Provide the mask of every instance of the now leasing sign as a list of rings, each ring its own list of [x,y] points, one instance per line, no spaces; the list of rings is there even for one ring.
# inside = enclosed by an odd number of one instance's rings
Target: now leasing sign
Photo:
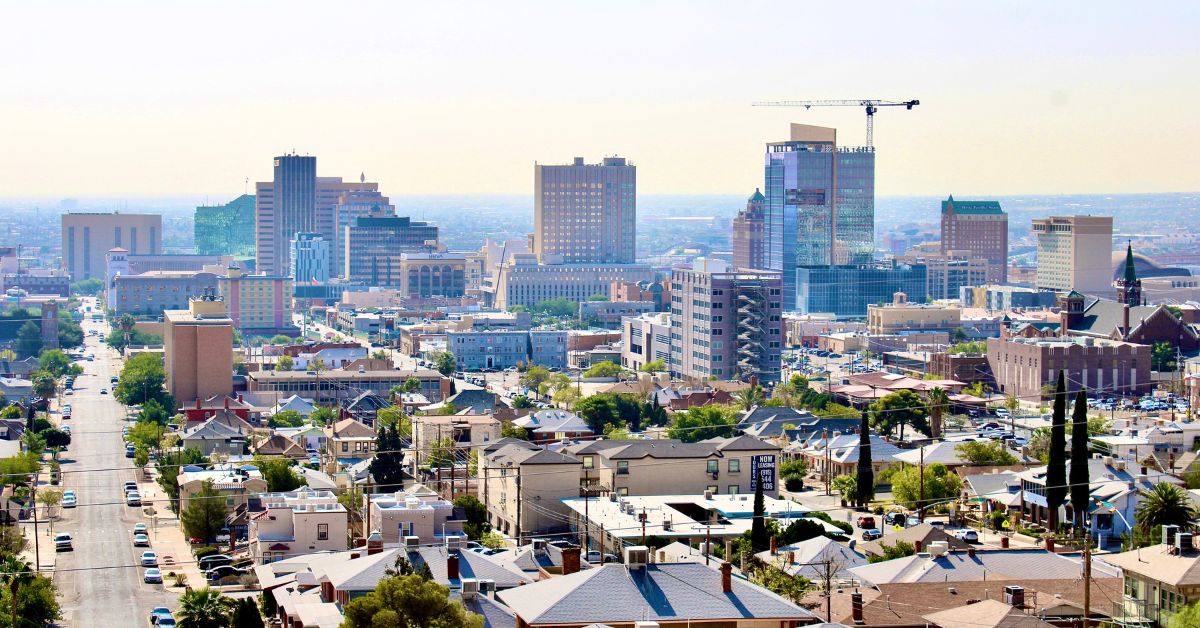
[[[776,490],[775,484],[776,472],[776,455],[759,455],[751,457],[751,481],[750,490],[755,492],[760,481],[765,492]]]

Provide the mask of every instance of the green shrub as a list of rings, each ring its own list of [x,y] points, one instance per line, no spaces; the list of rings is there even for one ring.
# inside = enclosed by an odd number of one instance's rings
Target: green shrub
[[[194,555],[198,561],[199,560],[207,556],[223,553],[222,552],[221,548],[210,546],[201,546],[193,550]]]

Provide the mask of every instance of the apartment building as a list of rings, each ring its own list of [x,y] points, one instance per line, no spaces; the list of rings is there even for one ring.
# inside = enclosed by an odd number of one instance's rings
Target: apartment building
[[[349,514],[334,492],[302,487],[296,491],[260,494],[259,499],[264,509],[250,514],[248,526],[249,550],[255,564],[266,564],[299,555],[325,551],[345,550],[349,542]]]
[[[1008,216],[997,201],[973,201],[955,200],[951,194],[941,205],[941,234],[940,245],[943,255],[953,251],[969,251],[970,257],[984,258],[987,268],[986,280],[990,283],[1003,284],[1007,282],[1008,252]]]
[[[567,332],[546,330],[513,331],[473,330],[469,331],[450,331],[446,332],[447,348],[454,356],[460,370],[502,369],[516,366],[520,363],[535,364],[551,368],[566,368]]]
[[[287,332],[297,333],[292,323],[292,297],[293,281],[291,277],[262,275],[244,275],[239,267],[230,265],[224,276],[218,277],[218,286],[221,297],[227,305],[229,315],[235,328],[244,334],[265,335]]]
[[[489,514],[489,521],[496,530],[516,538],[518,547],[529,535],[566,530],[569,511],[560,500],[579,496],[582,463],[575,457],[562,453],[545,450],[534,444],[514,439],[502,439],[480,450],[481,495]]]
[[[534,253],[542,264],[581,263],[604,264],[633,264],[636,258],[636,167],[620,157],[605,157],[600,164],[585,164],[583,157],[576,157],[570,165],[535,165],[535,198]]]
[[[780,378],[782,343],[782,278],[779,272],[755,270],[733,270],[720,260],[706,260],[701,258],[689,269],[672,270],[671,319],[672,329],[669,368],[672,377],[682,378],[731,380],[755,377],[764,382],[777,382]]]
[[[1073,290],[1083,293],[1097,295],[1107,295],[1111,293],[1113,280],[1111,263],[1113,226],[1112,216],[1056,216],[1032,221],[1032,230],[1037,239],[1037,259],[1036,288],[1067,292]]]
[[[671,332],[671,314],[663,312],[656,312],[633,317],[626,317],[622,319],[621,365],[628,370],[639,371],[647,362],[662,361],[664,365],[670,362]]]
[[[441,498],[436,492],[421,484],[415,484],[403,490],[369,495],[371,528],[380,532],[384,544],[400,544],[408,537],[417,537],[420,545],[429,545],[443,541],[447,536],[464,537],[462,512],[456,513],[453,503]]]
[[[207,296],[190,299],[187,310],[164,310],[164,364],[167,390],[182,406],[190,405],[194,400],[229,395],[232,391],[233,359],[232,347],[233,323],[226,313],[225,302],[214,297],[210,292]]]
[[[110,213],[66,213],[61,216],[62,246],[62,267],[74,281],[105,278],[106,253],[114,248],[124,248],[132,254],[161,254],[162,215],[126,214],[114,212]]]

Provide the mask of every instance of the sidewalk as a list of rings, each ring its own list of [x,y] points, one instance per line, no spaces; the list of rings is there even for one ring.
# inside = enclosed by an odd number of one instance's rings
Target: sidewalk
[[[148,528],[151,541],[151,547],[158,555],[160,568],[164,575],[164,588],[171,590],[180,590],[174,587],[174,579],[166,574],[174,572],[186,575],[186,585],[195,588],[199,588],[205,585],[205,580],[196,563],[189,544],[182,530],[178,516],[167,506],[165,493],[153,478],[138,474],[138,490],[144,502],[151,505],[143,507],[140,511]],[[145,514],[152,508],[155,514],[151,517]]]

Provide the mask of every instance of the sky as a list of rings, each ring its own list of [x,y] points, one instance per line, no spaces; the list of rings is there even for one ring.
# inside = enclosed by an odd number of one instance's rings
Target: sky
[[[757,100],[848,99],[921,100],[915,110],[883,109],[876,121],[877,195],[1185,192],[1200,189],[1196,168],[1200,2],[771,2],[741,1],[469,2],[61,2],[6,4],[0,26],[0,198],[208,196],[215,201],[242,193],[246,181],[270,179],[272,156],[293,151],[317,155],[319,175],[376,180],[386,194],[532,194],[534,164],[623,155],[637,165],[640,194],[748,194],[761,184],[764,143],[787,139],[789,121],[837,127],[842,144],[862,143],[865,117],[860,108],[751,108]]]

